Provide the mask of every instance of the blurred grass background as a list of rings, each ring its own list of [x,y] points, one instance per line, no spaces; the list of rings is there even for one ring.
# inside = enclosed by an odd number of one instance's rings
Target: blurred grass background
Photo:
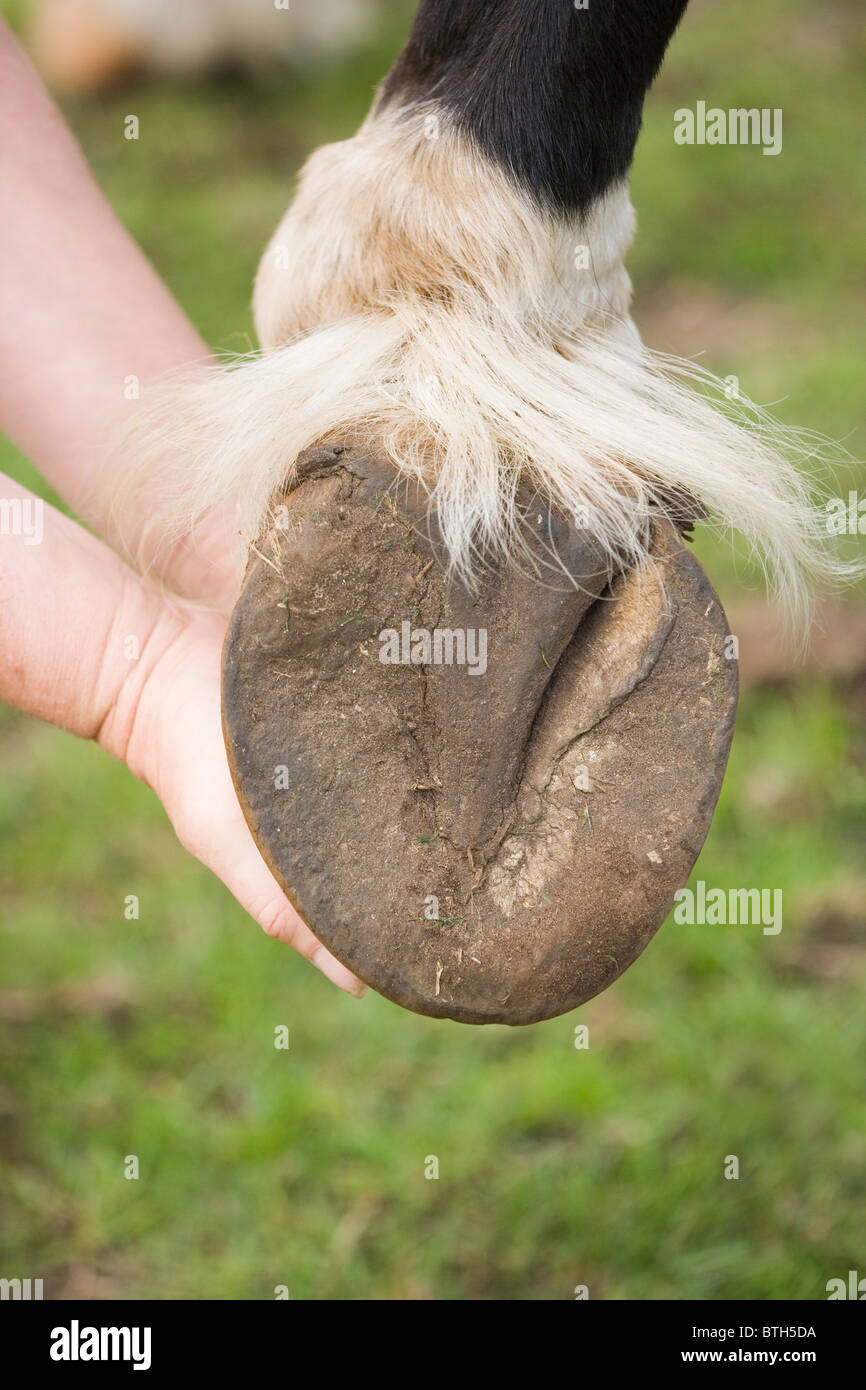
[[[0,1167],[4,1206],[0,1274],[44,1278],[48,1297],[271,1298],[276,1284],[309,1299],[562,1299],[586,1283],[593,1298],[823,1298],[827,1279],[864,1266],[866,989],[864,677],[855,654],[835,678],[791,669],[769,686],[746,688],[721,806],[694,875],[711,885],[784,889],[784,931],[770,938],[757,927],[667,926],[622,982],[575,1014],[528,1030],[472,1029],[413,1017],[375,996],[351,1001],[248,922],[223,888],[180,850],[156,800],[98,750],[7,710],[0,711]],[[706,0],[692,5],[648,105],[632,186],[642,229],[632,258],[638,319],[651,345],[700,357],[788,421],[825,432],[864,454],[864,199],[866,32],[858,0]],[[353,132],[405,32],[407,7],[395,4],[366,49],[328,67],[261,77],[150,84],[65,105],[106,193],[208,340],[240,350],[253,341],[248,301],[254,267],[309,149]],[[776,159],[749,148],[680,148],[672,142],[673,109],[696,103],[784,108],[784,152]],[[755,574],[728,546],[703,535],[698,548],[733,618]],[[0,443],[0,467],[49,495],[7,443]],[[839,492],[866,482],[854,464],[840,473]],[[121,138],[127,112],[140,116],[140,141]],[[139,895],[140,921],[124,920],[126,895]],[[274,1027],[290,1028],[290,1051],[274,1050]],[[139,1156],[140,1180],[124,1180],[124,1157]],[[575,1024],[589,1025],[589,1050],[574,1049]],[[739,1181],[722,1177],[729,1154],[740,1159]],[[426,1156],[439,1157],[439,1180],[424,1179]]]

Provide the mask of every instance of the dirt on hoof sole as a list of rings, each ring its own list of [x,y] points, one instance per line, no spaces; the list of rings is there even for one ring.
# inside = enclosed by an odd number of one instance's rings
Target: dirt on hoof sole
[[[533,503],[526,511],[527,541],[543,570],[539,580],[524,566],[486,570],[474,595],[446,579],[435,525],[420,498],[386,466],[356,448],[313,450],[303,456],[272,530],[257,542],[227,636],[223,664],[223,730],[237,794],[260,851],[304,920],[333,953],[379,993],[414,1012],[471,1023],[529,1024],[567,1012],[607,987],[635,960],[664,920],[702,847],[720,789],[733,731],[737,694],[736,662],[725,658],[726,615],[701,568],[668,520],[656,524],[651,564],[607,583],[605,566],[591,539]],[[581,580],[578,588],[564,580],[562,567]]]

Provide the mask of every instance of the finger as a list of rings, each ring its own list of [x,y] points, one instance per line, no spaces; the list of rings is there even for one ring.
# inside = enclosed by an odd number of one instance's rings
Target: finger
[[[343,991],[361,998],[367,987],[327,950],[304,922],[279,886],[258,850],[238,805],[229,780],[229,798],[208,796],[206,811],[185,799],[181,813],[171,818],[183,846],[220,878],[241,906],[268,935],[295,949]],[[171,816],[172,797],[162,797]]]
[[[302,921],[263,860],[245,820],[232,785],[222,732],[220,708],[220,656],[226,620],[213,614],[180,611],[175,605],[161,605],[161,616],[116,696],[111,712],[100,728],[100,742],[157,792],[183,845],[221,879],[244,909],[270,935],[293,946],[340,988],[359,997],[365,988],[318,940]]]
[[[341,989],[361,998],[366,987],[319,942],[289,901],[260,854],[239,805],[231,779],[222,736],[219,709],[219,623],[200,617],[196,624],[202,635],[168,643],[137,699],[135,689],[128,686],[124,694],[135,708],[116,712],[117,725],[132,730],[125,749],[125,759],[133,771],[154,787],[164,804],[182,844],[220,878],[243,908],[268,934],[295,948]]]
[[[240,904],[268,935],[294,948],[339,988],[359,998],[365,994],[366,986],[329,952],[308,927],[284,894],[262,859],[242,816],[233,834],[233,860],[228,870],[219,867],[219,859],[209,866],[218,874]]]

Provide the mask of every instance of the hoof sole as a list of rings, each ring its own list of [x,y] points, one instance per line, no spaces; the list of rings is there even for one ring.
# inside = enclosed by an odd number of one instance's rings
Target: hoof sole
[[[718,797],[733,731],[737,694],[736,663],[725,659],[726,616],[704,573],[668,521],[656,526],[652,563],[607,585],[605,569],[588,536],[556,522],[535,504],[527,510],[528,544],[544,571],[541,579],[513,568],[485,573],[475,596],[447,579],[422,506],[388,469],[358,452],[318,450],[304,456],[275,528],[256,546],[226,640],[223,671],[224,733],[236,791],[260,850],[302,917],[335,955],[382,995],[415,1012],[471,1023],[527,1024],[567,1012],[605,988],[639,955],[665,918],[700,852]],[[553,553],[580,579],[580,588],[563,583]]]

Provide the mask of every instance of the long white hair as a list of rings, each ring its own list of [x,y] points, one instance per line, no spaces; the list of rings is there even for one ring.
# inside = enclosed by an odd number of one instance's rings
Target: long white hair
[[[521,546],[520,484],[527,481],[555,508],[592,533],[616,563],[643,559],[651,514],[678,498],[698,498],[716,524],[739,531],[762,558],[772,582],[792,611],[804,611],[811,580],[830,581],[846,571],[829,547],[826,519],[809,476],[810,461],[822,457],[816,437],[784,428],[744,398],[728,399],[721,381],[692,362],[652,353],[643,346],[627,313],[631,287],[622,262],[635,228],[626,185],[612,188],[584,218],[566,218],[542,209],[431,105],[407,111],[372,112],[354,139],[316,151],[302,173],[298,193],[261,260],[254,304],[262,351],[208,367],[192,366],[131,404],[112,480],[118,529],[145,504],[150,519],[139,558],[153,560],[152,537],[164,542],[188,532],[210,509],[236,506],[239,531],[249,545],[267,528],[270,511],[300,452],[317,443],[360,442],[387,456],[397,475],[421,481],[436,511],[452,568],[468,583],[485,556],[510,556]]]

